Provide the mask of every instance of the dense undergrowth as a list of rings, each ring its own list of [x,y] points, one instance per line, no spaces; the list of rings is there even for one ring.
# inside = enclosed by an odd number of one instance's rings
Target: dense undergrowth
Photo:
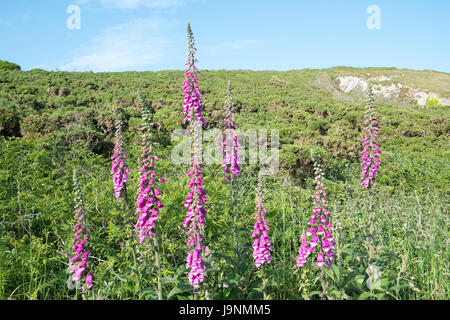
[[[221,71],[203,71],[198,82],[204,94],[204,116],[210,128],[220,128],[228,79],[232,81],[237,124],[243,129],[260,128],[280,130],[280,171],[274,176],[265,178],[266,207],[273,249],[271,265],[256,273],[251,256],[251,237],[256,167],[243,165],[242,177],[237,187],[240,239],[240,265],[236,267],[233,243],[233,218],[230,214],[229,190],[218,165],[206,166],[204,173],[208,194],[208,215],[204,242],[211,252],[206,261],[207,276],[202,290],[205,296],[216,299],[260,299],[264,290],[271,299],[319,299],[322,290],[319,278],[319,269],[313,264],[297,269],[295,261],[301,236],[311,211],[313,164],[310,154],[312,148],[323,160],[330,207],[336,227],[336,261],[326,274],[329,299],[449,299],[448,209],[449,153],[448,147],[449,107],[420,108],[415,105],[378,103],[377,108],[383,141],[382,169],[376,183],[377,197],[371,197],[359,185],[359,163],[364,103],[347,103],[334,99],[331,93],[313,85],[321,74],[333,75],[342,72],[342,68],[326,70],[308,70],[281,72]],[[134,210],[114,200],[110,169],[114,137],[113,105],[118,107],[124,119],[130,170],[128,193],[134,204],[139,170],[141,112],[137,96],[139,90],[152,105],[160,158],[159,171],[167,180],[162,189],[164,208],[158,220],[161,249],[164,298],[169,299],[192,299],[192,289],[185,276],[186,235],[182,224],[185,214],[183,204],[187,188],[186,167],[173,164],[169,157],[176,142],[171,142],[171,133],[182,126],[182,91],[183,71],[104,73],[76,73],[34,71],[0,71],[0,299],[66,299],[81,298],[81,293],[67,288],[73,208],[72,168],[80,169],[91,236],[90,243],[95,275],[94,285],[96,296],[105,299],[155,299],[155,273],[149,244],[137,245],[137,237],[133,228]],[[368,237],[374,242],[376,263],[381,272],[379,289],[368,289]],[[374,233],[369,235],[368,206],[374,206],[375,218]],[[261,287],[262,272],[268,280],[265,288]]]

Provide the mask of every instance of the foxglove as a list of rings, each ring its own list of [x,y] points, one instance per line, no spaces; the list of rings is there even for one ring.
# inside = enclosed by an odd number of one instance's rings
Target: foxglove
[[[223,161],[224,171],[226,181],[230,181],[232,174],[239,178],[240,176],[240,163],[238,155],[238,151],[239,145],[237,137],[236,126],[232,109],[233,105],[232,101],[231,88],[231,81],[228,82],[227,97],[224,115],[223,126],[222,130],[224,134],[223,145],[223,150],[225,154]]]
[[[205,182],[202,177],[201,150],[201,128],[206,122],[201,113],[203,109],[201,95],[197,82],[198,70],[195,65],[196,60],[195,55],[195,44],[193,35],[189,22],[187,26],[188,40],[188,53],[183,91],[184,97],[183,110],[185,115],[184,122],[188,122],[191,135],[192,147],[192,160],[190,164],[192,169],[187,176],[191,178],[188,187],[190,191],[184,203],[187,210],[183,226],[189,230],[187,232],[189,239],[187,243],[190,248],[186,261],[186,267],[190,269],[188,277],[190,284],[196,288],[205,280],[205,269],[202,260],[202,252],[203,248],[202,243],[201,229],[203,228],[207,211],[203,205],[207,203],[206,192],[203,187]]]
[[[313,182],[315,185],[315,193],[312,197],[314,206],[313,213],[309,222],[310,228],[306,231],[306,235],[302,235],[300,239],[301,245],[298,251],[299,253],[296,260],[298,268],[302,266],[306,263],[309,256],[314,252],[317,246],[317,251],[316,265],[320,267],[324,265],[330,266],[335,255],[333,251],[335,246],[334,239],[331,232],[334,226],[327,220],[333,216],[327,211],[328,204],[325,198],[326,194],[326,188],[323,182],[323,172],[319,163],[314,162],[315,178]]]
[[[265,215],[267,211],[264,205],[263,198],[263,194],[262,177],[260,172],[258,182],[258,186],[256,192],[256,213],[254,216],[255,222],[253,231],[252,236],[254,240],[252,247],[253,247],[253,253],[252,255],[255,261],[255,266],[259,267],[265,263],[271,263],[271,257],[270,252],[273,248],[268,236],[268,232],[270,229],[266,220]]]
[[[380,161],[379,154],[383,154],[379,147],[379,142],[381,141],[377,118],[375,112],[374,100],[372,88],[370,85],[368,91],[369,99],[366,108],[368,109],[364,112],[365,116],[365,119],[363,123],[365,134],[362,145],[363,146],[361,168],[362,166],[361,177],[361,186],[365,187],[369,187],[372,181],[373,183],[379,174],[378,170],[380,167]]]
[[[73,228],[75,235],[73,242],[74,255],[69,261],[69,265],[71,268],[72,275],[71,277],[72,281],[80,281],[83,277],[83,275],[87,273],[85,280],[85,288],[90,289],[93,285],[93,277],[91,273],[88,273],[89,268],[88,264],[89,252],[87,244],[89,237],[86,228],[86,223],[84,205],[81,189],[76,170],[73,170],[73,176],[75,199],[75,217],[76,223]]]
[[[113,176],[113,184],[115,192],[115,196],[118,200],[122,195],[123,189],[126,193],[126,188],[127,176],[130,171],[128,167],[125,163],[125,160],[127,157],[126,153],[123,150],[123,131],[122,133],[123,124],[115,110],[116,124],[114,153],[112,157],[112,166],[111,173]]]
[[[135,228],[139,230],[139,235],[140,243],[144,243],[146,236],[153,239],[153,230],[160,210],[164,207],[160,199],[161,193],[158,187],[159,183],[165,182],[165,178],[157,178],[156,163],[160,158],[154,153],[151,127],[153,123],[153,116],[151,108],[139,94],[140,103],[142,110],[144,124],[143,125],[142,150],[141,157],[140,182],[137,193],[136,210],[135,215],[139,216]]]

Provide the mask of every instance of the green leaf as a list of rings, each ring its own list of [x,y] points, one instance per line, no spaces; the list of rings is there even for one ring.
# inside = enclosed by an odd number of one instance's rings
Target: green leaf
[[[355,282],[359,284],[362,284],[365,278],[363,275],[358,275],[354,277]]]
[[[339,267],[334,264],[333,264],[331,268],[335,277],[333,277],[336,281],[340,279],[340,272]]]
[[[168,299],[169,299],[174,296],[182,292],[181,288],[177,287],[175,287],[168,293],[167,298]]]
[[[358,300],[365,300],[373,295],[372,294],[371,292],[363,292],[363,294],[362,292],[358,298]]]
[[[192,287],[188,285],[182,284],[180,284],[172,289],[167,296],[167,299],[169,299],[174,296],[179,295],[186,292],[190,292],[192,291]],[[179,299],[179,296],[178,297]]]

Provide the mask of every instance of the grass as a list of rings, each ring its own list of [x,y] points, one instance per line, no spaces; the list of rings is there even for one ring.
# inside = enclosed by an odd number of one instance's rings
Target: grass
[[[360,69],[339,67],[326,70],[304,70],[283,72],[203,71],[198,84],[205,93],[205,116],[210,128],[220,125],[228,78],[232,81],[237,122],[240,128],[280,129],[280,172],[265,179],[265,203],[273,250],[271,264],[258,271],[254,267],[251,252],[254,207],[255,167],[245,165],[237,193],[239,202],[234,211],[238,216],[241,264],[237,267],[234,241],[235,219],[230,210],[230,194],[220,166],[212,165],[204,168],[209,211],[204,242],[212,252],[206,263],[208,275],[199,297],[219,299],[262,299],[264,291],[270,299],[321,299],[320,270],[310,263],[299,270],[295,265],[300,235],[306,230],[308,218],[312,212],[312,163],[309,150],[313,149],[323,159],[328,198],[336,228],[337,256],[333,267],[326,270],[327,299],[449,299],[448,198],[449,164],[448,160],[449,108],[441,106],[420,109],[408,102],[377,102],[382,138],[382,166],[373,198],[359,187],[359,159],[363,103],[353,103],[334,98],[333,91],[325,86],[314,86],[318,79],[332,79],[339,75],[404,75],[405,83],[448,95],[449,75],[435,72],[379,68]],[[165,208],[161,213],[159,231],[161,247],[163,296],[168,299],[192,299],[193,293],[187,281],[185,263],[187,239],[182,224],[185,212],[182,204],[187,194],[186,167],[171,164],[170,155],[174,144],[170,140],[171,131],[182,127],[181,90],[183,75],[182,71],[106,73],[102,74],[34,71],[0,71],[0,299],[79,299],[91,297],[67,287],[67,266],[71,248],[73,216],[72,169],[79,167],[91,232],[90,246],[94,267],[94,286],[96,296],[102,299],[156,299],[156,272],[150,245],[137,246],[134,232],[128,222],[135,210],[127,210],[113,196],[110,162],[113,146],[113,105],[118,106],[125,121],[128,161],[131,171],[128,188],[131,204],[138,184],[141,115],[136,94],[138,90],[153,102],[160,170],[168,178],[162,189]],[[381,270],[380,289],[370,290],[367,285],[369,265],[375,265]],[[371,243],[375,249],[373,262],[368,260],[368,247]]]

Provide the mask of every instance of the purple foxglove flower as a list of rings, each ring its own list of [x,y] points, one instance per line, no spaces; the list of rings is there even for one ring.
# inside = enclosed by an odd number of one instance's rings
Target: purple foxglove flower
[[[124,188],[126,188],[127,175],[130,171],[124,160],[126,158],[126,154],[123,151],[123,134],[122,129],[123,125],[115,109],[114,110],[116,121],[115,143],[114,152],[112,159],[113,160],[111,173],[113,176],[113,185],[115,193],[115,197],[118,199],[122,196],[122,192]]]
[[[84,203],[82,195],[81,188],[76,170],[74,170],[73,175],[75,199],[75,213],[74,217],[77,221],[73,229],[76,235],[72,242],[76,243],[72,247],[75,251],[73,257],[69,259],[69,266],[71,266],[72,273],[71,277],[73,281],[77,281],[81,279],[85,271],[89,269],[88,263],[89,253],[87,243],[89,237],[86,230],[86,223],[84,211]],[[88,273],[85,280],[86,284],[85,288],[90,289],[92,288],[92,274]],[[78,226],[81,224],[81,228]]]
[[[333,238],[330,231],[332,227],[331,223],[326,220],[325,216],[331,219],[332,215],[324,208],[328,206],[325,198],[326,192],[325,193],[326,188],[323,182],[323,172],[319,163],[315,161],[314,165],[315,173],[315,178],[312,182],[316,185],[315,189],[315,193],[312,197],[314,199],[314,206],[313,210],[314,214],[314,219],[308,223],[312,227],[299,239],[302,243],[299,249],[299,254],[296,260],[298,268],[306,264],[308,257],[314,250],[317,247],[321,249],[317,256],[316,265],[320,267],[324,265],[331,266],[334,254],[330,248],[334,248]],[[319,220],[315,218],[317,214],[321,215]],[[318,207],[316,202],[316,201],[320,201],[320,205]],[[324,253],[328,254],[325,257]]]
[[[225,154],[223,161],[224,171],[226,181],[230,181],[233,174],[240,179],[240,163],[238,155],[238,149],[240,145],[237,140],[237,128],[235,123],[234,116],[232,109],[233,106],[232,99],[231,83],[229,80],[228,85],[227,94],[227,98],[225,106],[224,117],[223,123],[224,123],[222,130],[224,134],[223,141],[223,150]]]
[[[87,289],[88,289],[92,288],[93,284],[93,277],[91,273],[89,273],[86,277],[86,281]]]
[[[207,203],[206,192],[202,187],[205,182],[202,177],[201,150],[201,142],[199,138],[201,128],[206,122],[202,115],[203,108],[202,95],[197,83],[198,68],[195,65],[196,60],[195,55],[196,49],[193,35],[189,22],[187,26],[188,42],[187,59],[183,92],[184,96],[183,111],[185,115],[184,122],[187,123],[191,134],[192,146],[192,154],[191,169],[187,176],[192,177],[188,185],[190,191],[184,203],[187,210],[183,226],[188,229],[187,233],[189,236],[188,245],[190,248],[187,259],[186,266],[190,270],[188,276],[189,281],[192,286],[196,288],[205,280],[205,269],[203,264],[201,251],[203,250],[202,241],[200,234],[205,222],[205,218],[208,212],[203,205]]]
[[[320,267],[322,267],[324,264],[324,259],[323,254],[321,251],[318,255],[316,262],[316,265]]]
[[[164,207],[160,199],[162,194],[158,187],[159,183],[165,182],[165,178],[156,178],[157,174],[156,169],[156,164],[159,159],[154,153],[152,134],[153,120],[153,115],[151,107],[138,92],[138,98],[142,111],[143,124],[142,129],[143,134],[141,143],[142,147],[141,160],[142,165],[140,171],[141,173],[139,186],[137,192],[138,196],[135,203],[136,207],[135,215],[139,217],[135,227],[139,232],[139,239],[141,244],[145,242],[146,237],[154,238],[155,224],[158,218],[159,211]]]
[[[377,168],[380,168],[380,158],[376,155],[382,154],[378,143],[374,142],[374,138],[368,138],[371,137],[377,137],[376,140],[380,143],[379,132],[378,121],[376,121],[374,100],[372,88],[370,85],[368,88],[368,93],[369,99],[366,107],[368,111],[364,111],[365,119],[363,123],[364,129],[367,133],[363,139],[363,151],[361,152],[362,158],[362,164],[363,168],[360,177],[362,181],[360,185],[363,187],[368,188],[372,182],[375,182],[376,178],[379,174]]]
[[[268,233],[269,229],[265,215],[267,211],[264,205],[263,198],[263,194],[262,177],[260,172],[258,179],[258,186],[256,192],[256,213],[254,217],[256,221],[252,235],[254,239],[253,253],[252,255],[255,260],[255,266],[258,268],[265,263],[271,263],[271,257],[270,252],[273,248],[268,237]]]

